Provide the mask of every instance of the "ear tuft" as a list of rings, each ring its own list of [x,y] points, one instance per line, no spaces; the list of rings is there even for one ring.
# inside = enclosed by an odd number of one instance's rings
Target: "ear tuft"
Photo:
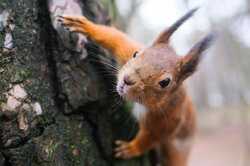
[[[216,36],[215,33],[211,33],[208,35],[195,45],[189,52],[189,53],[180,60],[177,71],[178,71],[179,74],[178,75],[179,79],[183,80],[185,79],[193,73],[194,73],[202,57],[204,51],[208,49],[210,47]]]
[[[194,15],[194,13],[200,8],[195,8],[191,10],[183,16],[178,20],[170,27],[166,30],[162,32],[158,38],[154,43],[155,46],[155,44],[164,43],[168,43],[169,39],[172,35],[183,23]]]
[[[216,34],[215,33],[211,33],[209,34],[205,37],[192,48],[189,53],[191,55],[193,54],[198,56],[201,55],[203,54],[200,54],[210,47],[212,43],[216,37]]]

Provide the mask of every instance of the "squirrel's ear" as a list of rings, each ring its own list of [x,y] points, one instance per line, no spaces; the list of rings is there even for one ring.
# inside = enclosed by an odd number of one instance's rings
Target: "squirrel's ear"
[[[200,61],[202,57],[203,53],[211,44],[215,37],[215,34],[212,33],[208,35],[199,42],[191,49],[187,55],[180,59],[177,65],[177,81],[182,81],[195,72]]]
[[[191,10],[183,16],[178,20],[170,27],[161,33],[154,43],[152,44],[154,45],[162,43],[166,43],[166,45],[169,41],[169,39],[174,32],[187,20],[191,17],[192,17],[194,13],[199,9],[197,8],[195,8]]]

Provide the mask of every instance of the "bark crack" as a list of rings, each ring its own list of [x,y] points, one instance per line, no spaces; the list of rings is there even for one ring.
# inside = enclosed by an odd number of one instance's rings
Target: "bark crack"
[[[61,84],[60,84],[57,73],[58,73],[56,63],[56,61],[54,57],[53,48],[58,45],[56,38],[56,32],[53,28],[51,24],[50,14],[49,13],[48,6],[48,2],[46,1],[39,1],[38,3],[39,13],[39,17],[41,33],[41,40],[44,44],[44,47],[47,60],[48,64],[50,79],[51,83],[54,93],[54,100],[56,104],[57,109],[60,110],[64,110],[64,105],[65,101],[61,98],[59,97],[60,95]]]

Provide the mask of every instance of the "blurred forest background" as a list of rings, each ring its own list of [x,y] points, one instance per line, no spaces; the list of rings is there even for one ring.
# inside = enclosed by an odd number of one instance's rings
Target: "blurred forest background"
[[[199,68],[198,72],[188,81],[188,86],[197,107],[198,112],[199,132],[190,162],[190,165],[217,166],[227,165],[228,166],[250,166],[250,123],[249,119],[250,111],[250,31],[250,0],[169,0],[115,0],[117,9],[114,15],[118,28],[119,27],[128,33],[134,38],[144,43],[149,44],[160,31],[169,26],[182,15],[193,7],[200,7],[199,11],[172,36],[172,45],[180,55],[184,55],[192,45],[210,31],[217,32],[217,40],[207,54]]]

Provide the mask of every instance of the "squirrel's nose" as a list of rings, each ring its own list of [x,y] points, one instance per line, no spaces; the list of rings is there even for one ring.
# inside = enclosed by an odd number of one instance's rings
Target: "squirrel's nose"
[[[134,83],[136,82],[132,80],[129,76],[125,75],[124,78],[124,83],[129,86],[136,84]]]

